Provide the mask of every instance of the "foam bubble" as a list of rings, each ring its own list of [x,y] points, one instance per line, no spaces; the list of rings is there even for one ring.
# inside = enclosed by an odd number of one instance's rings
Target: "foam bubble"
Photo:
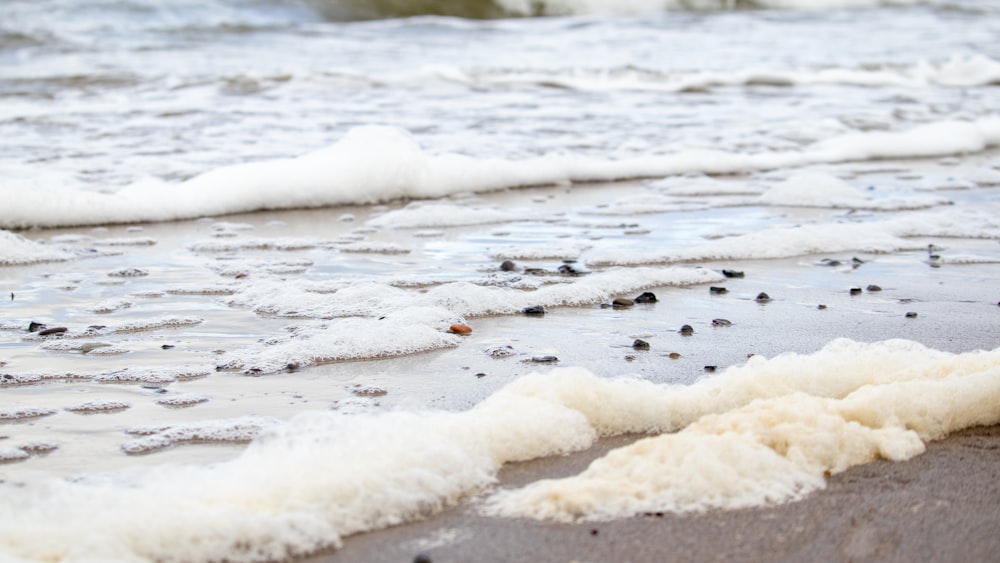
[[[18,420],[30,418],[36,418],[56,414],[54,410],[41,407],[25,406],[19,406],[0,409],[0,420]]]
[[[276,420],[268,417],[248,416],[233,419],[206,421],[152,428],[138,427],[127,430],[128,433],[141,435],[142,437],[123,443],[121,449],[129,455],[147,454],[183,443],[245,443],[249,442],[267,428],[276,424]]]
[[[81,402],[65,407],[67,411],[78,413],[85,414],[118,412],[130,408],[130,404],[126,402],[108,399],[94,399]]]

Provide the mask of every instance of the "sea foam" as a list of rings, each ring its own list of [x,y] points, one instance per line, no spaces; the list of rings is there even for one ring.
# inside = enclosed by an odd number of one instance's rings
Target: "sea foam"
[[[646,512],[741,508],[794,500],[823,487],[826,476],[878,457],[901,461],[923,452],[926,442],[967,426],[1000,422],[1000,350],[949,355],[903,340],[867,344],[838,339],[812,355],[787,354],[768,359],[759,357],[688,386],[661,385],[642,380],[600,378],[580,368],[563,368],[521,377],[465,412],[407,411],[346,415],[331,411],[302,413],[288,422],[266,426],[238,459],[209,466],[166,466],[115,476],[37,482],[24,486],[2,484],[0,543],[6,556],[25,559],[100,560],[277,560],[337,545],[347,535],[421,518],[474,493],[486,494],[479,508],[487,514],[569,520],[615,518]],[[490,489],[502,464],[587,449],[601,436],[647,432],[650,436],[606,454],[577,476],[536,482],[519,489]]]
[[[17,190],[17,196],[6,198],[0,228],[46,227],[175,220],[269,209],[310,208],[349,204],[367,204],[403,199],[437,198],[465,192],[480,192],[516,187],[584,181],[609,181],[636,178],[653,178],[688,173],[727,174],[876,159],[945,156],[977,152],[1000,143],[1000,119],[992,117],[971,121],[948,121],[922,125],[906,131],[854,133],[825,139],[796,151],[744,153],[693,149],[612,160],[569,154],[551,154],[526,159],[476,158],[454,153],[433,154],[423,150],[414,136],[401,129],[385,126],[354,127],[335,145],[297,158],[262,161],[217,168],[176,185],[152,180],[132,184],[112,193],[97,193],[62,185],[45,186],[29,191]],[[0,243],[17,251],[25,242],[7,232]],[[427,225],[426,218],[413,224]],[[0,186],[11,191],[17,187]]]

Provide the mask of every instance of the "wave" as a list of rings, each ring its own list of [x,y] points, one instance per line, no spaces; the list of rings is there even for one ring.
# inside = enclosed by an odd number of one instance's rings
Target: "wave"
[[[692,72],[664,71],[631,67],[598,70],[577,68],[567,70],[487,69],[438,67],[435,71],[440,79],[476,87],[537,86],[589,92],[613,92],[624,91],[672,93],[701,92],[722,87],[761,86],[797,87],[821,85],[837,85],[863,87],[889,87],[906,88],[986,86],[1000,84],[1000,63],[988,57],[978,56],[956,57],[940,62],[921,61],[913,65],[886,65],[870,68],[779,69],[773,68],[760,68],[726,72]]]
[[[922,0],[312,0],[310,2],[323,17],[335,21],[400,18],[419,16],[443,16],[480,19],[586,15],[646,15],[672,11],[725,11],[755,9],[780,9],[801,10],[863,8],[922,4]]]
[[[662,177],[687,173],[732,174],[805,166],[881,159],[935,157],[977,152],[1000,144],[1000,118],[992,117],[971,121],[949,121],[926,124],[907,131],[854,133],[833,137],[795,150],[754,153],[694,150],[610,160],[577,155],[552,154],[528,159],[476,158],[453,153],[431,154],[422,149],[414,137],[402,129],[384,126],[355,127],[334,146],[295,158],[248,163],[219,168],[174,185],[159,181],[138,182],[113,193],[90,192],[68,185],[10,182],[0,186],[0,197],[6,202],[0,228],[10,229],[166,221],[267,210],[314,208],[351,204],[371,204],[396,200],[438,198],[465,192],[483,192],[516,187],[590,181],[606,181]],[[0,244],[21,245],[19,240],[0,239]]]

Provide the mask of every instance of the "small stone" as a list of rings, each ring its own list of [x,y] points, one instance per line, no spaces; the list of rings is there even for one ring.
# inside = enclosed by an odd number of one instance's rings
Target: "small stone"
[[[500,270],[507,272],[512,271],[516,269],[515,263],[509,260],[504,260],[500,266]]]
[[[525,315],[534,316],[541,316],[545,314],[545,310],[543,306],[539,305],[530,306],[523,309],[522,311]]]
[[[820,261],[821,265],[832,267],[840,266],[842,263],[838,260],[825,258]]]
[[[878,292],[882,291],[882,289],[879,285],[871,284],[867,286],[866,290],[869,292]]]
[[[46,328],[46,324],[36,322],[32,320],[29,324],[28,331],[31,332],[37,332]]]
[[[568,264],[562,264],[557,269],[558,273],[564,275],[568,275],[572,276],[579,275],[579,271],[572,266]]]
[[[858,295],[862,293],[862,288],[858,287],[854,287],[849,290],[850,291],[850,295]]]
[[[728,289],[724,287],[714,286],[712,286],[708,289],[710,290],[710,294],[724,294],[728,293]]]
[[[599,535],[599,530],[595,528],[590,530],[590,534],[591,536],[595,536]]]
[[[47,336],[66,333],[68,329],[65,327],[55,327],[41,330],[37,333],[41,336]]]
[[[915,312],[914,312],[910,311],[912,312],[907,312],[905,315],[906,318],[917,318],[918,314]]]
[[[543,356],[534,356],[529,360],[533,363],[554,363],[558,362],[558,357],[551,355],[547,355]]]
[[[641,339],[637,339],[632,343],[632,348],[638,350],[650,350],[650,344],[646,341]]]
[[[689,325],[685,324],[680,328],[679,332],[681,335],[688,336],[694,333],[694,328]]]
[[[457,323],[451,325],[449,329],[452,333],[460,335],[466,335],[471,334],[472,328],[464,324]]]
[[[818,306],[817,304],[817,309],[822,310],[823,310],[827,309],[827,305],[823,304],[819,304]]]
[[[717,368],[717,366],[713,365],[707,365],[705,366],[704,367],[704,371],[711,373],[711,372],[715,372]]]
[[[722,327],[731,326],[732,322],[726,319],[718,318],[712,320],[712,325],[718,327]]]
[[[414,558],[413,563],[432,563],[432,558],[427,554],[422,552],[417,554]]]
[[[653,303],[657,302],[657,298],[654,293],[648,292],[644,292],[635,298],[634,301],[636,303]]]
[[[633,362],[635,360],[636,356],[631,354],[629,354],[624,357],[625,361],[629,362]]]
[[[744,272],[742,271],[723,269],[722,272],[723,275],[728,278],[744,278]]]
[[[480,378],[485,377],[487,374],[483,372],[479,372],[475,374],[475,377]]]
[[[766,293],[762,292],[757,295],[755,299],[758,303],[762,303],[767,302],[771,300],[770,296]]]
[[[167,350],[169,349],[173,349],[175,346],[176,345],[168,344],[163,344],[161,347],[161,349]]]
[[[634,306],[634,301],[632,299],[624,298],[617,298],[612,301],[612,306],[615,308],[625,308]]]
[[[668,354],[668,356],[669,358],[675,360],[680,358],[681,356],[682,355],[676,352],[672,352]]]

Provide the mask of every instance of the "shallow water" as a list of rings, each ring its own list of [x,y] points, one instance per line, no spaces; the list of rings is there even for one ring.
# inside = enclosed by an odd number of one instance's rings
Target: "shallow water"
[[[474,492],[487,492],[501,464],[589,447],[598,435],[683,430],[680,436],[611,455],[650,471],[683,439],[705,446],[718,471],[733,450],[760,461],[761,472],[684,491],[663,482],[637,494],[676,511],[788,501],[814,490],[824,474],[878,456],[900,459],[919,453],[919,444],[967,424],[1000,421],[993,392],[1000,367],[995,350],[1000,249],[997,87],[1000,82],[1000,15],[990,3],[970,1],[820,9],[680,10],[661,2],[542,4],[552,17],[476,20],[447,17],[379,18],[335,2],[49,2],[8,2],[0,35],[0,228],[0,394],[0,473],[5,521],[24,521],[3,533],[2,551],[9,557],[120,560],[281,559],[336,545],[347,535],[418,517]],[[484,512],[563,519],[623,517],[652,507],[593,488],[589,475],[552,485],[567,502],[553,504],[541,485],[484,496]],[[807,436],[841,436],[843,421],[861,421],[867,434],[849,443],[801,444],[801,432],[782,434],[808,455],[787,454],[748,429],[716,451],[712,416],[744,428],[808,427]],[[951,397],[939,426],[893,397]],[[508,1],[490,4],[433,3],[427,10],[474,9],[526,15]],[[614,309],[612,299],[653,291],[658,302]],[[815,373],[841,383],[835,392],[812,386]],[[67,330],[46,336],[28,329],[32,322]],[[466,337],[448,330],[456,322],[473,327]],[[542,318],[521,313],[533,304],[545,306]],[[91,505],[117,498],[96,518]]]

